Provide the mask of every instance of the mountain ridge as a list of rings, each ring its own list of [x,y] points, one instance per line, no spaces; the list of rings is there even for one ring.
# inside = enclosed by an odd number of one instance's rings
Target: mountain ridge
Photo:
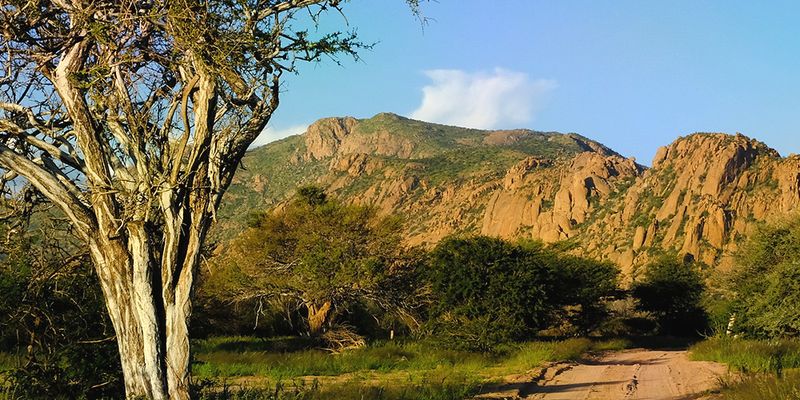
[[[532,238],[551,243],[557,242],[585,255],[617,262],[628,275],[660,253],[675,253],[715,265],[726,265],[740,240],[769,215],[794,212],[800,202],[800,156],[783,157],[764,143],[739,134],[697,133],[679,138],[658,150],[651,167],[645,167],[600,143],[575,133],[541,132],[523,129],[487,131],[414,121],[394,114],[382,113],[367,119],[340,117],[322,119],[309,126],[306,132],[251,150],[245,158],[243,171],[238,172],[220,212],[222,232],[239,230],[243,225],[241,216],[253,211],[264,211],[277,206],[290,197],[297,185],[317,184],[347,202],[375,206],[380,212],[403,214],[408,220],[407,240],[409,244],[431,245],[450,234],[483,234],[508,238]]]

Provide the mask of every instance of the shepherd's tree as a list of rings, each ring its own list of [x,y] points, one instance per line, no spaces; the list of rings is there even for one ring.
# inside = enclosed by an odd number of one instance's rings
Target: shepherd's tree
[[[219,204],[248,146],[262,132],[279,104],[281,77],[302,62],[314,62],[329,56],[353,55],[363,46],[352,32],[317,32],[315,23],[328,12],[340,13],[343,0],[3,0],[0,6],[0,165],[4,169],[2,180],[10,196],[28,184],[61,210],[86,246],[97,273],[118,344],[127,397],[186,399],[190,393],[188,323],[192,307],[192,289],[200,251]],[[407,0],[415,11],[419,0]]]

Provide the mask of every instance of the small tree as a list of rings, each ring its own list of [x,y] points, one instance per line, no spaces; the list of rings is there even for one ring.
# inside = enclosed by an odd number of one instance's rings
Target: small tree
[[[585,335],[596,329],[608,316],[607,306],[609,301],[615,299],[619,296],[619,269],[615,264],[575,256],[556,253],[552,258],[555,262],[556,286],[553,302],[562,306],[563,322],[568,324],[573,333]]]
[[[731,308],[736,314],[734,330],[755,336],[768,338],[800,336],[800,257],[800,218],[795,217],[789,219],[762,226],[743,244],[737,254],[736,265],[726,286],[730,294]]]
[[[414,257],[403,248],[401,240],[402,226],[398,218],[379,217],[373,208],[344,205],[328,198],[321,189],[313,187],[299,189],[297,198],[277,213],[262,215],[250,229],[237,238],[231,248],[219,262],[235,267],[244,279],[240,280],[237,299],[255,298],[292,302],[302,309],[308,333],[317,337],[335,325],[341,312],[358,303],[371,303],[387,311],[410,316],[414,308],[413,288]]]
[[[638,309],[652,314],[659,325],[660,332],[665,334],[682,335],[697,335],[708,328],[708,319],[702,304],[705,287],[699,264],[682,262],[672,257],[666,256],[646,266],[643,280],[635,282],[632,286],[632,294],[638,301]]]
[[[549,288],[554,280],[553,272],[548,265],[531,259],[522,248],[499,239],[481,236],[467,239],[451,238],[441,241],[429,256],[427,274],[435,300],[431,310],[430,324],[435,333],[452,339],[453,344],[487,350],[499,343],[521,339],[544,327],[551,310],[549,303],[551,294]]]

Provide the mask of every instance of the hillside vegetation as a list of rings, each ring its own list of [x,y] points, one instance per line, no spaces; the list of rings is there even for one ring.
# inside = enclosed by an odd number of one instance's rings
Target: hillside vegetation
[[[249,152],[224,202],[216,237],[229,238],[241,229],[249,212],[266,211],[285,202],[299,185],[316,184],[345,202],[374,206],[384,215],[402,215],[410,221],[404,238],[408,244],[431,246],[450,234],[481,234],[509,239],[530,238],[550,243],[563,241],[577,253],[618,263],[627,275],[663,254],[686,256],[709,265],[727,266],[738,243],[751,232],[756,222],[791,211],[800,205],[800,156],[783,157],[763,143],[740,135],[692,134],[660,149],[649,169],[582,135],[524,130],[485,131],[432,124],[383,113],[369,119],[329,118],[314,122],[303,135],[289,137]]]

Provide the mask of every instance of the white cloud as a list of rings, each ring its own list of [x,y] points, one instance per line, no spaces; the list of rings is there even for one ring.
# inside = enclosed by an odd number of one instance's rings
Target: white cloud
[[[250,148],[258,147],[266,144],[289,136],[301,134],[305,132],[308,126],[307,124],[303,125],[296,125],[285,128],[278,129],[270,125],[260,134],[250,146]]]
[[[532,80],[524,73],[497,68],[490,73],[469,73],[459,70],[447,70],[443,69],[424,71],[433,82],[424,87],[422,103],[410,116],[415,119],[451,125],[483,129],[524,127],[524,124],[531,122],[547,97],[557,86],[556,81],[543,79]]]

